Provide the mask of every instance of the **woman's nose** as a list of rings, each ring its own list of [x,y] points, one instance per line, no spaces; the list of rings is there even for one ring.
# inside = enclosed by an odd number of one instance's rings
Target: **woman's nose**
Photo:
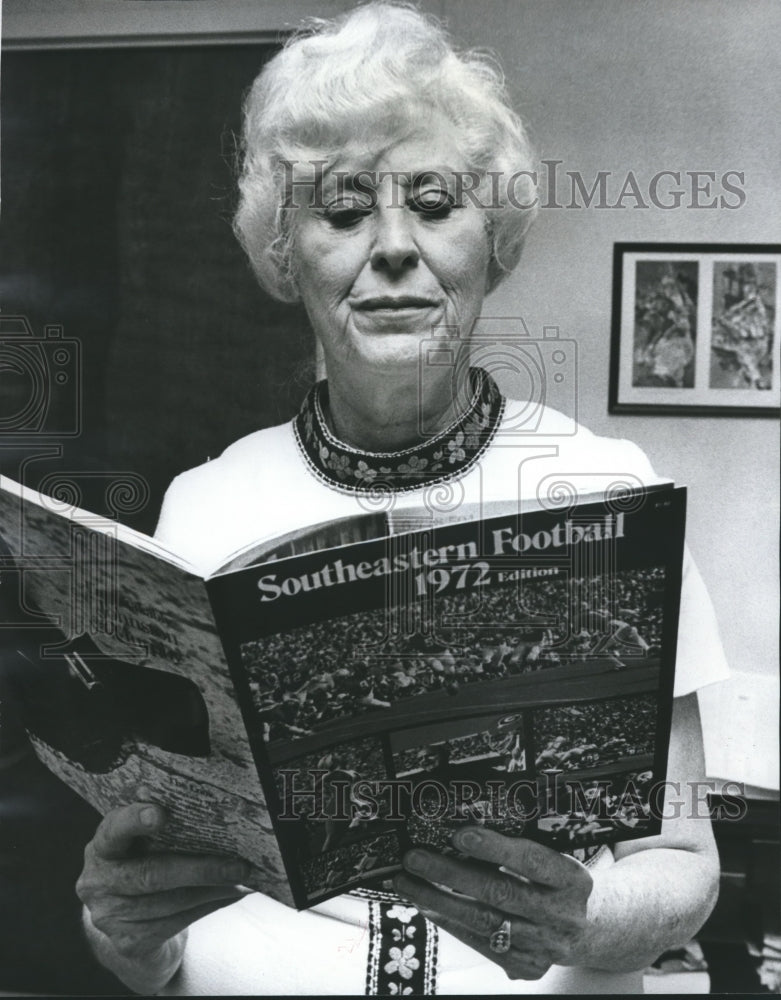
[[[405,207],[392,204],[380,208],[375,219],[375,236],[371,254],[371,264],[374,269],[398,272],[417,266],[420,256],[412,231],[413,221]]]

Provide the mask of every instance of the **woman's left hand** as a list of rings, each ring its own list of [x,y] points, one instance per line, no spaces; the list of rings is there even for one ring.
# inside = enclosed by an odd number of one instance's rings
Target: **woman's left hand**
[[[588,898],[592,889],[592,879],[587,869],[574,859],[528,839],[507,837],[483,827],[471,827],[458,831],[452,839],[457,850],[470,857],[462,859],[415,847],[404,857],[405,872],[396,877],[396,891],[419,908],[432,921],[504,969],[510,979],[540,979],[553,964],[584,964]],[[491,936],[501,929],[505,920],[510,922],[510,949],[503,953],[491,949]]]

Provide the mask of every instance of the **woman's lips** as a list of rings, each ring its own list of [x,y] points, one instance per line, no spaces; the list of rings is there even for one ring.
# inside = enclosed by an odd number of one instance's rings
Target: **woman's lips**
[[[442,317],[442,303],[436,299],[417,295],[401,294],[389,295],[385,294],[357,298],[352,301],[353,320],[357,330],[367,335],[382,334],[418,334],[429,330],[440,322]]]
[[[416,310],[434,308],[439,304],[434,300],[416,296],[378,296],[358,300],[353,304],[353,308],[363,312],[399,312],[407,310]]]
[[[404,295],[405,296],[376,296],[355,301],[352,306],[354,321],[358,330],[368,334],[380,333],[384,334],[419,333],[430,328],[437,323],[442,314],[441,305],[438,301],[424,297]]]

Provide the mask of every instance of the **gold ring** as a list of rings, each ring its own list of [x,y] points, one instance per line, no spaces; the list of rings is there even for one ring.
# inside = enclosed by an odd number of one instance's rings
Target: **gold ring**
[[[492,951],[498,954],[504,954],[510,950],[511,944],[511,924],[509,919],[505,919],[497,930],[492,933],[489,939],[489,944]]]

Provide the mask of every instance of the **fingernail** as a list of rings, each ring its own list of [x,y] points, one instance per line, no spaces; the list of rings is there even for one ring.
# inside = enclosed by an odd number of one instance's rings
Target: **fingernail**
[[[152,828],[156,826],[158,821],[158,811],[152,806],[147,806],[141,810],[140,815],[141,823],[148,828]]]
[[[399,874],[394,877],[393,882],[394,888],[397,894],[403,898],[409,898],[414,889],[412,882],[402,874]]]
[[[482,840],[481,833],[473,829],[462,831],[458,831],[453,837],[456,847],[464,849],[468,851],[479,847]]]

